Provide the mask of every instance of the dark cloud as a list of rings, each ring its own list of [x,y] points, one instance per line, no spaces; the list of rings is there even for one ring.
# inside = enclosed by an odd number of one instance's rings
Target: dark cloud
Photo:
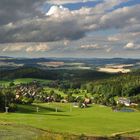
[[[47,16],[42,19],[38,19],[26,20],[18,22],[15,24],[13,24],[7,25],[0,29],[0,39],[1,37],[0,43],[11,42],[43,42],[56,41],[66,39],[72,40],[76,40],[80,38],[84,37],[86,31],[75,21],[71,20],[65,21],[56,22],[58,21],[48,20]]]
[[[42,5],[45,0],[0,0],[0,25],[8,24],[10,22],[14,22],[21,19],[34,17],[35,16],[41,16],[42,14],[40,9],[39,9]]]

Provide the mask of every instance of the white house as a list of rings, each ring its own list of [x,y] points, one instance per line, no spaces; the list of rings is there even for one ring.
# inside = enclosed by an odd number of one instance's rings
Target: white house
[[[117,102],[117,104],[122,104],[126,106],[130,106],[131,104],[130,99],[124,98],[119,98]]]

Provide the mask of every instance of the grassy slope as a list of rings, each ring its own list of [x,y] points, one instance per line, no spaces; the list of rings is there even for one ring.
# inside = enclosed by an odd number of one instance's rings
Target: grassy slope
[[[16,84],[26,83],[24,84],[29,83],[35,80],[43,84],[46,84],[50,82],[50,80],[45,80],[33,78],[19,78],[21,79],[16,79],[12,81]],[[13,82],[11,81],[0,81],[0,84],[8,86],[10,82]]]
[[[15,79],[14,82],[16,84],[25,83],[29,83],[35,80],[36,81],[40,82],[41,83],[45,83],[43,84],[51,82],[49,81],[51,80],[46,80],[33,78],[22,78],[20,79]]]
[[[58,90],[60,89],[54,88],[44,87],[46,88],[44,88],[47,93],[48,91],[48,93],[52,90],[56,93],[61,95],[62,97],[66,97],[68,95],[66,94],[62,91]],[[80,96],[85,96],[85,94],[85,93],[81,91],[83,90],[80,90],[81,92],[77,94],[73,94],[71,95],[75,97]],[[91,97],[91,93],[86,93],[87,96],[90,97]]]
[[[140,112],[128,113],[113,112],[110,108],[96,105],[92,105],[94,106],[85,109],[75,108],[72,107],[72,112],[70,112],[70,104],[62,104],[54,103],[52,104],[39,104],[40,108],[40,112],[36,114],[36,107],[34,106],[20,106],[20,108],[19,112],[15,113],[6,114],[2,113],[0,115],[0,119],[1,121],[12,122],[19,124],[23,124],[33,126],[37,128],[59,132],[64,132],[76,134],[84,134],[82,133],[89,135],[105,135],[109,136],[118,133],[128,131],[134,131],[140,129]],[[55,107],[57,106],[59,111],[61,112],[55,112]]]
[[[52,89],[55,93],[59,94],[64,97],[67,95],[62,92],[64,91],[61,91],[57,90],[59,89],[46,87],[44,88],[46,92],[48,92],[49,93]]]

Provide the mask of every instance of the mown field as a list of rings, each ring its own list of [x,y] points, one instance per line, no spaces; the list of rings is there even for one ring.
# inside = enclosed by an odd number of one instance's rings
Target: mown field
[[[4,113],[0,113],[0,124],[14,124],[14,125],[23,126],[33,127],[35,129],[42,129],[46,131],[63,133],[81,135],[81,134],[93,136],[114,136],[120,134],[120,135],[131,136],[135,136],[140,137],[140,112],[133,112],[129,113],[123,112],[114,112],[111,108],[99,105],[92,105],[87,108],[83,109],[73,107],[73,105],[68,103],[67,104],[57,103],[41,103],[43,104],[23,105],[18,105],[18,111],[14,113],[10,113],[6,114]],[[20,128],[17,132],[22,135],[25,134],[30,137],[36,130],[32,132],[31,128],[29,132],[26,132],[26,127],[24,128]],[[11,132],[11,133],[10,137],[16,133],[12,133],[13,132],[8,129],[10,129],[9,125],[4,125],[5,129],[0,125],[0,129],[1,129],[7,133]],[[36,112],[36,107],[38,106],[39,108],[39,112]],[[3,137],[3,133],[0,132],[0,138]],[[36,133],[36,134],[36,137],[40,134]]]

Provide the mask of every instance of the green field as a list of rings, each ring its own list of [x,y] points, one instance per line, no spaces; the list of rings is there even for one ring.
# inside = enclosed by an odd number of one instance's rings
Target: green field
[[[29,83],[34,81],[38,81],[38,82],[43,84],[47,84],[52,80],[46,80],[34,78],[19,78],[21,79],[16,79],[8,81],[1,80],[0,83],[2,85],[8,86],[11,82],[14,82],[14,84],[22,84],[20,83],[24,84]]]
[[[125,135],[140,136],[140,112],[133,112],[129,113],[119,112],[114,112],[108,107],[97,105],[92,105],[89,107],[84,109],[76,108],[71,104],[53,103],[47,104],[49,103],[42,103],[44,104],[24,105],[19,105],[18,108],[19,106],[18,112],[5,114],[6,113],[0,113],[0,122],[10,123],[22,126],[22,125],[29,126],[30,126],[37,129],[41,129],[52,132],[57,132],[73,134],[82,134],[96,136],[113,136],[118,134]],[[36,106],[39,106],[39,111],[37,114],[36,110]],[[7,129],[9,129],[9,126],[7,126]],[[56,106],[57,108],[57,113],[56,110]]]

